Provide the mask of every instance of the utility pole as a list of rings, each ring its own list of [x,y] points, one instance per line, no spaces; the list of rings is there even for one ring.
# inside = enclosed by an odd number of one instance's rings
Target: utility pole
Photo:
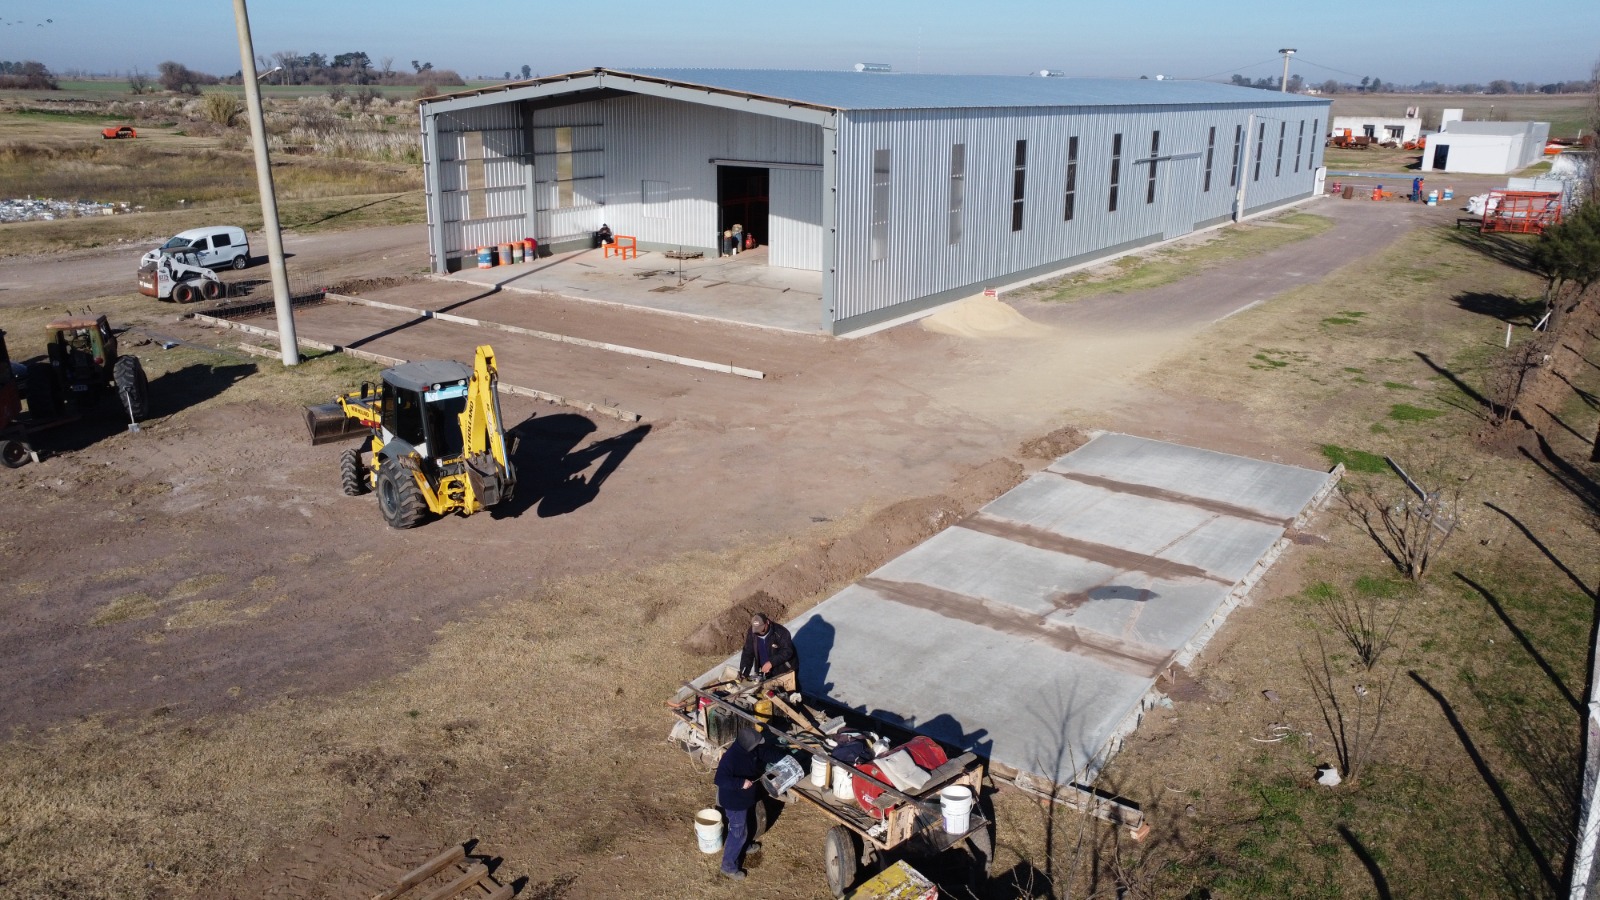
[[[273,180],[270,165],[259,84],[256,75],[253,47],[245,0],[233,0],[241,58],[241,78],[244,87],[263,217],[263,230],[266,238],[283,365],[292,367],[300,362]]]
[[[1284,56],[1283,73],[1280,85],[1280,92],[1286,93],[1290,57],[1296,52],[1296,48],[1284,48],[1277,51]]]

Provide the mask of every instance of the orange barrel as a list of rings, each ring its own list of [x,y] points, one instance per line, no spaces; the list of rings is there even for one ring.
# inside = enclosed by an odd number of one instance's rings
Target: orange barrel
[[[525,257],[529,262],[536,258],[538,243],[535,238],[529,237],[524,239],[525,251]]]
[[[503,243],[498,246],[499,258],[499,265],[510,265],[512,262],[511,243]]]
[[[493,250],[485,245],[478,248],[478,256],[477,267],[481,269],[488,269],[494,266]]]
[[[525,251],[524,244],[520,241],[510,243],[511,255],[511,261],[514,263],[523,263],[525,256]]]

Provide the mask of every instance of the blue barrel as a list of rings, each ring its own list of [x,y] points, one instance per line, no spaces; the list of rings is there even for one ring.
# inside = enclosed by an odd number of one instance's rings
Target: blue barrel
[[[487,246],[480,246],[478,250],[477,267],[481,269],[487,269],[494,267],[494,253],[493,249]]]

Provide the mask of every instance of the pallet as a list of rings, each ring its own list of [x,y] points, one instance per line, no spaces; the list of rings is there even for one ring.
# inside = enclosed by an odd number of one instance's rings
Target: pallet
[[[473,840],[451,847],[402,877],[394,886],[374,896],[372,900],[429,900],[509,900],[517,894],[517,888],[511,884],[500,884],[490,872],[496,861],[469,852],[477,841]],[[449,879],[441,884],[437,883],[442,879]]]

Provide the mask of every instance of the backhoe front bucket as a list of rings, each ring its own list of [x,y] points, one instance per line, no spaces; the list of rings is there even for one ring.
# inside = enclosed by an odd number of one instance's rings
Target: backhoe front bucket
[[[370,429],[359,420],[348,416],[338,402],[304,407],[306,424],[313,446],[349,440],[370,434]]]

